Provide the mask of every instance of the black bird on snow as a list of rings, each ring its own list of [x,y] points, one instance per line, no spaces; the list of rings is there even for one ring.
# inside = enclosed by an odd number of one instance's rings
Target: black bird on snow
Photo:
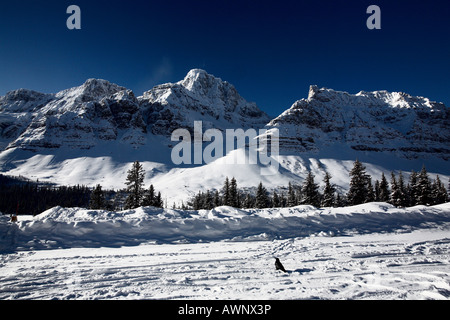
[[[276,270],[280,270],[284,272],[287,272],[284,268],[282,264],[279,259],[280,258],[276,258],[275,264]]]

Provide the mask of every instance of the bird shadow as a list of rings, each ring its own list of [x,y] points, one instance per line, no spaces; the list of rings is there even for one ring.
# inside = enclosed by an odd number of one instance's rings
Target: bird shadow
[[[300,269],[291,270],[287,270],[285,271],[289,274],[294,273],[301,273],[299,274],[307,273],[313,271],[313,269],[305,268],[298,268]]]

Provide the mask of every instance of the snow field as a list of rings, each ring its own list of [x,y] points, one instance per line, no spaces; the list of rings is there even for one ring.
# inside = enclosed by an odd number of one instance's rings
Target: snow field
[[[0,300],[43,299],[237,299],[450,299],[450,203],[430,207],[422,206],[400,209],[385,203],[369,203],[351,207],[318,209],[311,206],[245,210],[222,206],[212,210],[187,211],[145,207],[117,212],[55,207],[35,217],[20,215],[18,223],[11,223],[8,216],[0,216]],[[288,272],[284,273],[274,270],[275,257],[279,258]]]
[[[2,255],[0,265],[0,299],[191,299],[284,299],[448,299],[450,295],[450,228],[446,227],[399,234],[390,233],[384,234],[356,235],[348,237],[311,237],[282,240],[245,242],[212,242],[208,243],[147,245],[116,248],[77,248],[21,252]],[[288,272],[274,271],[274,257],[279,257]]]

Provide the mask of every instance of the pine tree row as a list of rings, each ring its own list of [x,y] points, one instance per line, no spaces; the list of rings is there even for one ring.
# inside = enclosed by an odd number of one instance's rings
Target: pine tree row
[[[398,207],[405,207],[417,205],[433,205],[448,202],[449,198],[446,188],[438,176],[431,182],[425,167],[419,172],[412,171],[407,183],[401,172],[397,175],[391,172],[390,183],[383,173],[380,180],[373,183],[371,176],[367,174],[365,168],[357,159],[349,175],[350,180],[349,189],[346,194],[341,193],[335,185],[331,183],[331,175],[326,173],[323,182],[323,187],[319,187],[312,172],[308,172],[303,185],[294,185],[290,183],[287,188],[279,188],[269,193],[261,182],[252,193],[247,189],[239,189],[235,178],[225,180],[222,188],[200,192],[185,204],[180,205],[182,209],[211,209],[215,207],[224,205],[240,208],[290,207],[303,204],[318,207],[334,207],[360,204],[374,201],[390,203]],[[126,190],[102,190],[101,185],[97,185],[93,190],[85,186],[61,186],[57,187],[50,185],[18,178],[13,178],[0,175],[0,212],[7,214],[37,214],[55,206],[116,210],[136,208],[140,206],[164,207],[161,192],[156,192],[152,184],[148,189],[144,189],[144,179],[145,173],[141,164],[137,160],[128,172],[126,183]]]
[[[142,206],[146,206],[163,207],[163,200],[160,192],[156,192],[152,184],[148,189],[144,189],[144,179],[145,173],[141,164],[137,160],[128,172],[126,183],[127,187],[125,190],[102,190],[102,186],[98,183],[94,189],[84,186],[56,186],[34,182],[20,177],[14,178],[0,175],[0,212],[4,214],[28,214],[35,215],[40,213],[55,206],[113,210],[132,209]]]
[[[44,184],[20,178],[16,178],[0,175],[0,212],[6,214],[16,214],[20,215],[24,214],[31,215],[35,215],[55,206],[72,207],[86,207],[89,203],[91,191],[87,186],[80,185],[74,186],[55,186],[48,184]]]
[[[429,177],[424,165],[419,173],[412,171],[408,182],[406,185],[401,171],[397,176],[391,171],[390,186],[383,172],[380,181],[376,180],[373,188],[371,176],[366,173],[365,168],[362,163],[356,160],[353,168],[350,172],[350,186],[349,191],[346,196],[346,203],[350,205],[360,204],[374,201],[387,202],[398,207],[405,207],[417,205],[433,205],[447,202],[449,200],[447,190],[438,175],[432,183]]]
[[[424,166],[419,173],[412,171],[409,182],[405,183],[402,171],[397,176],[391,171],[390,185],[383,172],[380,181],[376,180],[373,185],[371,176],[366,173],[366,168],[357,159],[349,174],[350,180],[349,189],[346,194],[340,193],[335,185],[331,183],[331,175],[326,171],[322,189],[315,181],[315,176],[309,170],[302,186],[296,186],[289,183],[287,190],[280,193],[276,191],[269,193],[260,181],[255,193],[238,189],[236,180],[233,176],[231,180],[227,177],[221,190],[208,190],[204,192],[199,191],[186,205],[182,204],[181,209],[191,208],[195,210],[212,208],[223,205],[239,208],[259,208],[282,207],[291,207],[299,205],[311,205],[317,207],[335,207],[361,204],[371,202],[387,202],[398,207],[405,207],[417,205],[433,205],[447,202],[449,198],[447,190],[438,175],[432,183]]]

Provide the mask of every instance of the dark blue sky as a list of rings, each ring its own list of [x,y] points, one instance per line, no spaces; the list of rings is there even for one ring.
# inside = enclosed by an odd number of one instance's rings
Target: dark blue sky
[[[181,80],[191,68],[200,68],[235,85],[240,94],[247,100],[255,102],[273,117],[288,108],[296,100],[307,97],[310,84],[356,93],[362,90],[378,90],[401,91],[450,104],[450,1],[430,1],[399,0],[384,1],[372,0],[269,1],[231,0],[96,1],[72,0],[44,1],[20,0],[0,3],[0,95],[17,88],[27,88],[45,92],[54,92],[81,84],[88,78],[102,78],[134,90],[137,96],[157,84]],[[381,10],[381,30],[370,30],[366,28],[367,6],[377,3]],[[74,3],[81,8],[81,30],[68,30],[66,8]]]

